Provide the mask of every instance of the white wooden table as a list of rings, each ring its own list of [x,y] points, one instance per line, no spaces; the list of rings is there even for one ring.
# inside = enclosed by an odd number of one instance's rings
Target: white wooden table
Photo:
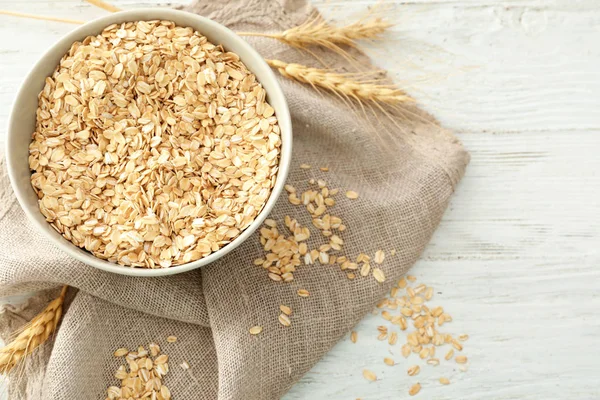
[[[371,53],[378,63],[392,72],[425,107],[456,132],[473,156],[471,163],[436,234],[412,273],[437,289],[436,301],[455,317],[449,330],[470,333],[465,352],[470,358],[469,371],[463,372],[448,362],[436,368],[423,368],[418,380],[423,386],[419,398],[452,399],[600,399],[600,224],[600,4],[595,0],[522,0],[504,1],[482,0],[387,1],[393,10],[388,14],[397,24],[387,43]],[[382,359],[390,354],[388,344],[375,340],[381,317],[367,316],[357,327],[359,342],[342,341],[287,394],[284,399],[396,399],[408,397],[407,387],[418,379],[406,375],[407,362],[400,357],[398,345],[393,352],[399,366],[386,367]],[[72,28],[68,25],[0,16],[0,140],[5,135],[8,113],[20,81],[41,52]],[[79,0],[0,0],[1,9],[87,20],[105,13]],[[316,3],[325,14],[340,20],[349,15],[359,15],[376,0],[320,0]],[[159,1],[115,0],[111,3],[124,8],[163,4]],[[372,384],[362,379],[362,368],[374,370],[380,379]],[[448,376],[453,384],[442,387],[435,378]]]

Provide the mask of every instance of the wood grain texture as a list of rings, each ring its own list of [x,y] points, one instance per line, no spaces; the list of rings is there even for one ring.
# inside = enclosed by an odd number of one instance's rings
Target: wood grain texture
[[[400,347],[376,340],[376,326],[384,322],[379,316],[369,315],[357,326],[358,343],[344,339],[287,394],[284,399],[408,399],[408,387],[418,380],[423,387],[417,398],[454,399],[600,399],[600,384],[596,373],[600,370],[600,321],[596,315],[600,305],[600,83],[600,7],[597,1],[493,0],[388,0],[386,13],[396,24],[386,41],[371,48],[368,53],[446,126],[453,128],[472,154],[472,161],[436,234],[412,273],[437,290],[432,303],[442,305],[454,318],[447,330],[471,335],[464,349],[470,360],[467,373],[446,362],[437,367],[424,366],[417,377],[406,376],[409,363],[400,356]],[[0,45],[0,142],[4,136],[10,106],[22,78],[44,49],[73,27],[65,24],[0,17]],[[106,13],[79,0],[13,2],[0,0],[1,9],[88,20]],[[319,0],[314,3],[328,16],[339,21],[358,16],[377,1]],[[112,0],[121,8],[166,4],[158,1]],[[370,384],[361,376],[364,367],[375,371],[380,379]],[[383,357],[392,357],[398,364],[392,368],[383,364]],[[446,375],[453,383],[442,387],[436,380]]]

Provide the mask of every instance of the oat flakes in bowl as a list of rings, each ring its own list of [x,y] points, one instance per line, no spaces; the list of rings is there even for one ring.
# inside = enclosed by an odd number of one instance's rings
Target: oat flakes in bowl
[[[29,145],[29,166],[31,170],[31,184],[38,198],[39,209],[48,223],[67,240],[102,260],[136,268],[161,269],[216,258],[234,241],[240,243],[249,227],[260,225],[283,186],[282,163],[286,174],[289,161],[281,152],[292,150],[282,140],[279,113],[268,103],[266,90],[237,54],[214,44],[195,29],[164,20],[113,23],[98,34],[72,44],[40,93],[33,139]],[[289,115],[283,114],[287,130]]]

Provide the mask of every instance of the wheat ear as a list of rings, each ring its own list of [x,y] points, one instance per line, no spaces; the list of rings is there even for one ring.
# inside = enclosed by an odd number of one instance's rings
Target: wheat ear
[[[5,374],[11,371],[18,363],[22,359],[33,352],[37,347],[46,342],[55,331],[62,315],[62,308],[68,287],[66,284],[62,289],[60,295],[49,304],[43,311],[34,317],[16,337],[15,339],[4,347],[0,349],[0,373]]]
[[[298,48],[304,48],[311,45],[317,45],[347,56],[347,52],[339,45],[354,47],[358,46],[356,41],[362,39],[378,39],[385,30],[393,25],[378,17],[364,18],[349,25],[339,27],[328,23],[319,14],[300,25],[279,33],[236,32],[238,35],[247,36],[254,36],[269,37]]]
[[[357,74],[344,74],[325,69],[321,69],[313,68],[298,64],[288,63],[278,60],[272,60],[268,59],[267,62],[270,66],[277,69],[282,76],[309,84],[315,88],[323,88],[345,98],[351,98],[364,103],[364,101],[387,104],[395,104],[412,101],[413,99],[397,88],[391,85],[372,83],[377,81],[362,82],[353,78]]]
[[[327,45],[327,43],[341,44],[351,46],[356,46],[356,40],[367,39],[378,39],[392,24],[378,17],[367,19],[362,19],[349,25],[339,27],[328,23],[322,17],[318,16],[301,25],[291,28],[280,34],[281,40],[299,46],[306,44],[314,44]]]

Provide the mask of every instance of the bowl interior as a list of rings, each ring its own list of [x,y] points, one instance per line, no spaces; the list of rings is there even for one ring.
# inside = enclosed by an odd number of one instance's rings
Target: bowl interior
[[[138,9],[116,13],[90,22],[74,30],[64,37],[45,53],[26,77],[14,103],[9,122],[7,144],[7,163],[10,179],[19,202],[32,223],[58,246],[70,255],[87,264],[100,269],[120,274],[138,276],[156,276],[176,274],[203,266],[223,256],[238,246],[258,228],[270,212],[282,190],[289,168],[291,156],[292,134],[291,121],[286,100],[273,72],[260,55],[246,42],[227,28],[213,21],[197,15],[181,11],[166,9]],[[48,224],[38,208],[38,199],[30,183],[31,174],[28,162],[28,149],[35,126],[36,112],[38,105],[38,94],[43,89],[46,77],[51,75],[62,57],[68,50],[73,42],[81,40],[88,36],[99,34],[105,27],[115,23],[156,19],[173,21],[180,26],[191,27],[207,37],[213,44],[222,44],[226,50],[237,53],[249,70],[255,74],[267,92],[267,99],[275,111],[281,131],[282,143],[278,175],[270,197],[262,211],[248,228],[229,244],[206,257],[193,262],[168,268],[154,269],[146,269],[126,267],[102,260],[66,240]]]

